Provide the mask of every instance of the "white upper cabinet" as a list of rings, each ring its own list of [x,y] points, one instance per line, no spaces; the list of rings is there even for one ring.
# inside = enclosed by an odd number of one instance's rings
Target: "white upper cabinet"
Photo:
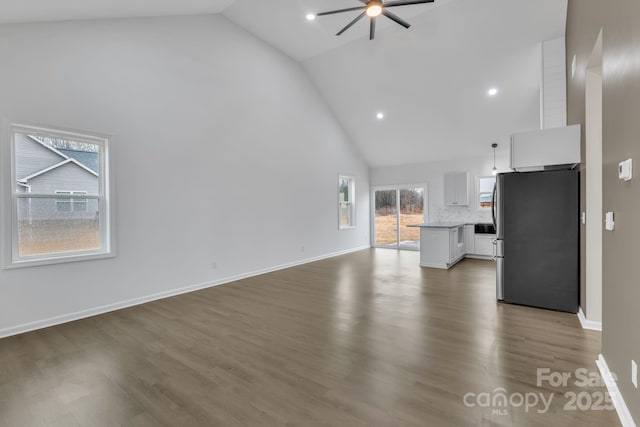
[[[468,177],[467,172],[451,172],[449,173],[445,173],[444,178],[444,195],[445,205],[452,206],[466,206],[469,204],[468,189]]]
[[[573,125],[572,126],[526,132],[512,135],[511,140],[511,168],[517,171],[533,171],[544,170],[545,166],[574,165],[580,163],[581,159],[580,147],[581,141],[581,125]]]

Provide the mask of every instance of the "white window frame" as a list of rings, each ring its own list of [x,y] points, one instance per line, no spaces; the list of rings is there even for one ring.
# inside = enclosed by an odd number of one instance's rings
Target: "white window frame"
[[[480,205],[481,201],[480,202],[481,194],[487,194],[485,193],[481,193],[480,190],[480,184],[481,180],[486,179],[494,179],[494,181],[497,177],[493,175],[490,175],[486,176],[478,176],[476,179],[476,206],[477,210],[482,211],[486,211],[491,210],[491,207],[483,207]]]
[[[110,136],[88,132],[76,131],[26,124],[10,123],[3,119],[2,124],[0,155],[1,168],[0,189],[2,204],[0,211],[2,222],[2,268],[7,269],[107,258],[115,256],[115,246],[114,205],[112,199],[112,187],[109,156],[110,152]],[[24,134],[70,140],[94,144],[100,146],[99,167],[99,182],[97,195],[82,194],[84,199],[98,201],[100,215],[99,226],[100,247],[96,249],[66,252],[19,256],[18,239],[18,200],[22,198],[40,198],[69,199],[73,206],[73,198],[78,196],[73,191],[69,194],[50,194],[20,193],[16,191],[15,134]]]
[[[338,212],[338,222],[339,230],[353,229],[357,227],[356,220],[356,212],[355,177],[351,175],[338,174],[337,190],[337,194],[338,200],[337,206]],[[341,207],[345,204],[351,206],[351,220],[350,224],[346,225],[342,225],[340,222],[340,213]],[[340,201],[340,184],[341,180],[349,180],[349,193],[351,196],[352,200],[346,201]]]

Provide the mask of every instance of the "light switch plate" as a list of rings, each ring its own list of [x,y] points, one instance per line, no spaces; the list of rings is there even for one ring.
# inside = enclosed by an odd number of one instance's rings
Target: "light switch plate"
[[[605,226],[606,230],[611,231],[613,231],[615,227],[614,217],[614,213],[612,212],[607,212],[605,216]]]
[[[637,376],[638,376],[637,368],[637,364],[634,359],[631,362],[631,368],[632,366],[631,372],[632,370],[631,376],[632,382],[635,387],[638,388],[638,384],[637,380],[638,380]]]
[[[620,180],[629,181],[632,179],[632,159],[628,159],[624,161],[619,163],[619,178]]]

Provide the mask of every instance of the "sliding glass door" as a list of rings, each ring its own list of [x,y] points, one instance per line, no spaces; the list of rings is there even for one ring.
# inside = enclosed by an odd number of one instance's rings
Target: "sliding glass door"
[[[398,229],[398,225],[397,190],[374,190],[375,207],[374,212],[374,246],[383,247],[397,247],[399,242]]]
[[[377,247],[384,247],[398,249],[419,249],[419,228],[407,226],[414,224],[420,224],[425,222],[425,194],[424,187],[418,186],[401,186],[403,187],[383,188],[372,189],[373,206],[372,219],[373,229],[373,245]]]

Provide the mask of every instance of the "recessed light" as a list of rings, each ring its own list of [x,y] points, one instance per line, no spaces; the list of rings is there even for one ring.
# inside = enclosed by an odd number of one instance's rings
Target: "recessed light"
[[[306,15],[306,19],[310,21],[311,21],[315,20],[316,16],[315,14],[310,13]]]
[[[498,89],[496,88],[490,88],[487,92],[489,96],[496,96],[498,92]]]
[[[384,114],[385,113],[380,112],[378,113],[377,113],[376,117],[381,120],[382,119],[385,117]]]

